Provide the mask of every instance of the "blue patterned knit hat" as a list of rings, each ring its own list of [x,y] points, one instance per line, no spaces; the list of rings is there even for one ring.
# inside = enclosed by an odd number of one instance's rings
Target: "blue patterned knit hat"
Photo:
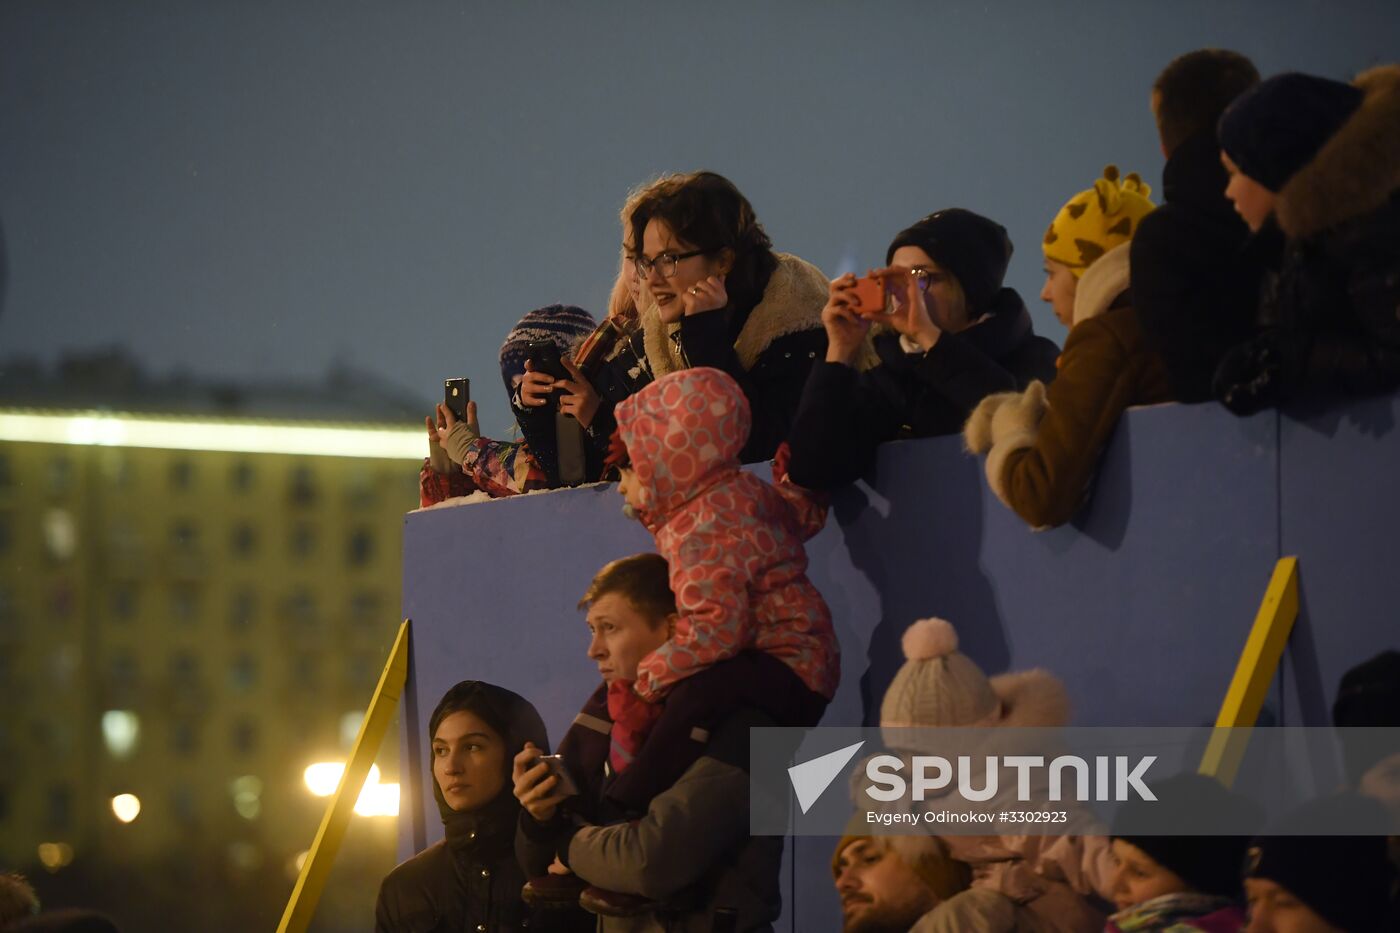
[[[499,357],[501,371],[507,394],[513,393],[515,384],[524,373],[529,341],[552,340],[559,349],[561,357],[571,356],[579,344],[594,331],[597,325],[595,319],[587,312],[575,306],[552,305],[528,312],[508,334],[501,348]]]

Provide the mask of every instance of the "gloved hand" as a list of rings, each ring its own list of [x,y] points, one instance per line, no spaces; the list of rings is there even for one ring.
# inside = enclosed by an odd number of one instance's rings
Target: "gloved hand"
[[[1213,380],[1213,392],[1226,408],[1237,415],[1246,416],[1276,405],[1283,400],[1286,380],[1284,375],[1285,343],[1284,332],[1276,328],[1261,332],[1250,340],[1230,350],[1218,364]]]
[[[1022,393],[1013,391],[992,394],[982,399],[967,420],[963,432],[965,448],[973,454],[986,454],[993,444],[992,421],[997,411],[1005,404],[1020,397]]]

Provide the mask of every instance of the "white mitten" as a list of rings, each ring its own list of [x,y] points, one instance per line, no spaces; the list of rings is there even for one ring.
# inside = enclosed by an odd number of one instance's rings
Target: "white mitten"
[[[973,454],[985,454],[991,447],[993,442],[992,431],[992,423],[997,411],[1008,402],[1020,398],[1021,392],[1003,392],[990,395],[981,400],[966,422],[963,433],[965,448]]]
[[[1046,409],[1046,387],[1040,380],[1032,381],[1023,393],[1015,394],[1003,404],[999,405],[991,416],[990,431],[990,447],[1011,439],[1027,435],[1033,440]]]

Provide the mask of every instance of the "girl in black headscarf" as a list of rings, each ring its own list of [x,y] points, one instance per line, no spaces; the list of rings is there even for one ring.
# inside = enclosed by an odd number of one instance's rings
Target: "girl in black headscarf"
[[[529,929],[538,928],[520,898],[525,879],[515,860],[513,846],[519,810],[510,779],[512,758],[529,742],[542,749],[548,748],[547,734],[540,716],[530,703],[512,691],[479,681],[462,681],[445,693],[429,720],[434,795],[444,824],[446,838],[398,866],[382,882],[376,908],[376,933],[437,933],[441,931],[519,931],[530,918]]]

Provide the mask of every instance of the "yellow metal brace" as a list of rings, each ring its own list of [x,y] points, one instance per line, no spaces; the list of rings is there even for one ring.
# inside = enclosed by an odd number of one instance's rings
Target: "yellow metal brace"
[[[401,625],[337,789],[324,816],[292,892],[278,928],[278,933],[304,933],[314,915],[336,856],[346,834],[355,803],[396,709],[405,685],[408,665],[408,637],[410,622],[406,619]]]
[[[1256,722],[1298,613],[1297,557],[1285,557],[1278,561],[1223,702],[1199,769],[1200,774],[1215,777],[1227,787],[1231,786],[1237,775],[1252,728]]]

